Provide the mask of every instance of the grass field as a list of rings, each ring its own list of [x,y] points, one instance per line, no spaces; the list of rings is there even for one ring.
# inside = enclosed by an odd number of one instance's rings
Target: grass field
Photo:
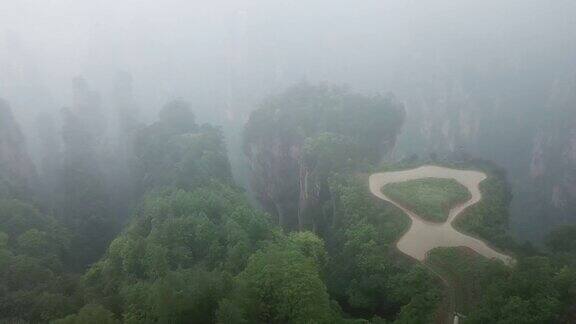
[[[382,190],[385,195],[412,211],[426,220],[434,222],[443,222],[447,219],[449,210],[454,206],[460,203],[467,201],[471,197],[469,192],[463,185],[452,179],[427,178],[387,184]]]

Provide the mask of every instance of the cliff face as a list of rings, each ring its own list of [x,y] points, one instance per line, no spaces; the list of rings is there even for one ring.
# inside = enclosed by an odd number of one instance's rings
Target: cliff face
[[[27,152],[25,140],[7,102],[0,98],[0,197],[15,197],[28,196],[36,190],[37,180],[36,171],[32,162]]]
[[[546,203],[551,212],[543,214],[542,224],[548,227],[564,223],[571,223],[576,222],[576,80],[570,81],[557,81],[555,86],[549,97],[549,102],[546,108],[546,117],[537,128],[537,132],[534,137],[530,165],[530,180],[529,184],[534,186],[537,198]]]
[[[275,217],[279,225],[286,230],[305,229],[320,231],[330,222],[330,212],[326,212],[325,204],[330,205],[330,193],[328,187],[328,179],[334,173],[350,171],[357,164],[377,162],[394,147],[395,141],[403,121],[403,108],[391,99],[378,97],[369,98],[350,93],[344,90],[325,87],[313,87],[304,85],[293,88],[282,94],[267,101],[263,107],[253,112],[246,126],[244,134],[244,150],[249,162],[253,189],[259,201],[267,211]]]
[[[481,111],[462,84],[455,79],[441,82],[433,82],[419,86],[408,86],[416,91],[405,94],[406,99],[407,121],[406,130],[409,135],[403,139],[403,146],[407,151],[421,153],[441,152],[446,151],[450,152],[474,145],[479,134],[481,113],[489,113],[485,111]]]
[[[283,228],[293,229],[298,228],[297,219],[291,216],[299,213],[295,203],[299,198],[299,193],[298,191],[300,179],[299,163],[302,140],[287,141],[279,136],[264,139],[252,141],[246,148],[245,152],[248,157],[251,174],[251,184],[258,200],[268,212],[275,216],[278,224]]]

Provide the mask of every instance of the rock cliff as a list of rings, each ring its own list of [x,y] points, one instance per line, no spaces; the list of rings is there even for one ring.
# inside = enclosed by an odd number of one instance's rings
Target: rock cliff
[[[0,99],[0,196],[9,197],[28,197],[37,189],[37,177],[35,168],[28,154],[24,137],[17,123],[14,118],[10,107],[6,101]]]
[[[284,93],[271,98],[251,114],[244,131],[244,151],[248,158],[252,176],[252,186],[259,201],[267,211],[273,215],[284,230],[307,229],[319,231],[329,222],[330,212],[326,211],[324,204],[330,205],[330,193],[328,187],[328,180],[331,175],[349,170],[356,166],[369,163],[376,163],[392,150],[404,119],[404,112],[402,106],[391,98],[378,96],[366,97],[348,91],[344,89],[319,86],[299,85],[288,90]]]

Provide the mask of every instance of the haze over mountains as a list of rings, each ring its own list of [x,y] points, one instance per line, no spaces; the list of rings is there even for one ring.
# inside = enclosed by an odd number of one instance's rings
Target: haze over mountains
[[[243,124],[248,111],[265,95],[299,81],[335,81],[363,92],[392,91],[405,104],[408,118],[400,139],[397,156],[464,149],[471,154],[494,160],[507,168],[515,185],[513,228],[522,238],[541,237],[550,226],[570,220],[574,212],[574,119],[573,115],[576,43],[574,37],[575,4],[570,1],[481,1],[420,3],[415,1],[368,1],[353,5],[348,1],[308,1],[304,3],[257,1],[213,1],[206,3],[169,0],[160,8],[152,3],[135,1],[107,2],[52,1],[46,4],[29,0],[1,3],[0,42],[3,53],[0,57],[0,90],[4,99],[9,101],[27,136],[34,160],[38,163],[40,142],[36,130],[36,120],[41,113],[56,114],[71,101],[71,79],[81,74],[101,96],[103,112],[113,114],[113,85],[119,72],[128,71],[134,80],[134,96],[144,120],[150,120],[162,104],[176,97],[193,99],[197,115],[219,123]],[[547,207],[523,209],[520,205],[535,199],[545,201]],[[562,126],[550,128],[551,120],[562,120]]]
[[[445,0],[433,1],[399,0],[215,0],[211,1],[153,0],[0,0],[0,322],[37,323],[380,323],[571,323],[576,320],[576,67],[576,3],[572,0]],[[389,177],[407,174],[386,190]]]

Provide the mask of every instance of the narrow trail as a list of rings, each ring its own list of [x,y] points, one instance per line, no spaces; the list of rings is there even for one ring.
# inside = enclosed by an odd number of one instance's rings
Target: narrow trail
[[[436,247],[454,247],[465,246],[490,259],[494,258],[502,260],[506,264],[511,264],[514,260],[509,256],[499,252],[487,245],[484,241],[462,233],[458,231],[453,227],[452,223],[466,208],[478,202],[483,198],[478,185],[487,177],[484,173],[477,171],[452,169],[438,166],[423,166],[415,169],[372,174],[369,178],[369,185],[371,193],[377,197],[389,202],[404,211],[411,219],[410,229],[397,241],[397,248],[402,252],[422,262],[425,261],[427,253]],[[468,189],[472,197],[467,201],[452,208],[449,212],[448,219],[443,223],[435,223],[427,221],[413,212],[387,197],[381,190],[387,184],[412,180],[429,177],[436,178],[454,179]]]

